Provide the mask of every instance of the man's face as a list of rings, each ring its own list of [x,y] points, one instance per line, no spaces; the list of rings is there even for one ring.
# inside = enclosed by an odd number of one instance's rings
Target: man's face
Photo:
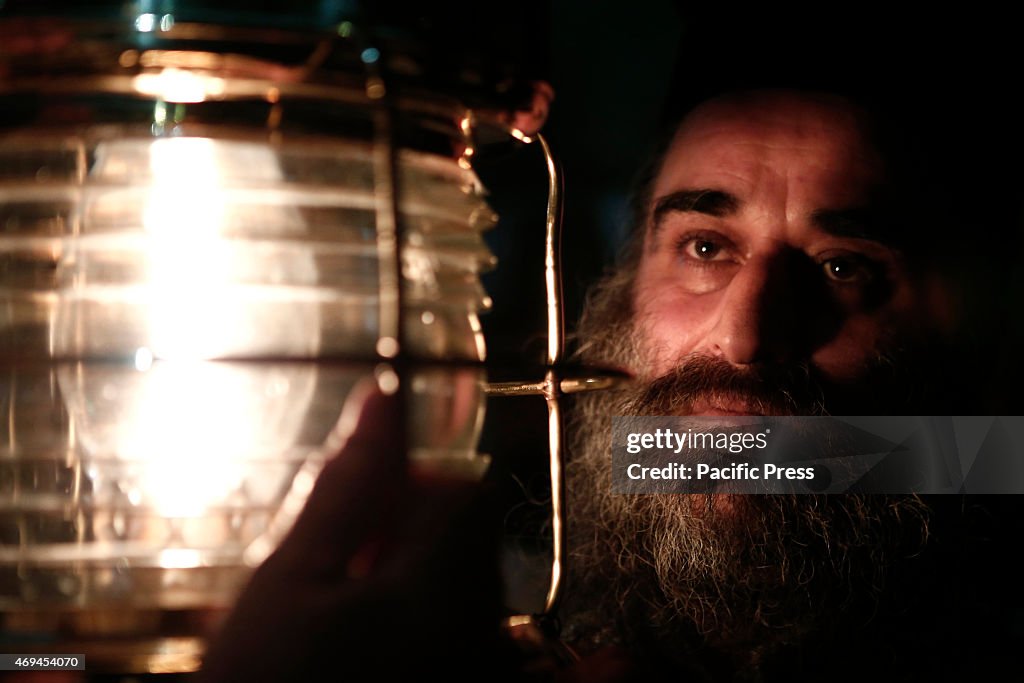
[[[696,356],[721,360],[742,371],[802,365],[827,399],[858,397],[888,351],[903,343],[916,305],[901,254],[891,245],[877,197],[885,181],[885,168],[868,140],[858,115],[843,102],[781,94],[714,102],[699,109],[684,122],[670,146],[654,184],[633,296],[634,323],[643,362],[629,369],[646,381],[663,376]],[[737,392],[707,392],[686,411],[698,414],[754,413],[766,411]]]
[[[771,642],[788,642],[823,626],[817,617],[876,595],[891,557],[915,551],[924,534],[925,512],[915,498],[875,496],[611,495],[610,424],[612,415],[819,413],[884,414],[906,404],[908,355],[918,336],[936,328],[932,315],[893,241],[892,221],[887,221],[885,167],[868,140],[859,113],[842,101],[779,93],[720,100],[697,109],[680,127],[655,178],[640,256],[596,287],[579,329],[581,360],[625,367],[639,380],[620,390],[583,395],[577,405],[568,475],[574,564],[594,602],[608,601],[615,614],[634,603],[661,638],[674,642],[690,630],[723,648],[752,651]]]

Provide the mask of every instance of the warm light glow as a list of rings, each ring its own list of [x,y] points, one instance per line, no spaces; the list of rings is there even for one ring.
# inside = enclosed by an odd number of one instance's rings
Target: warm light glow
[[[153,354],[147,347],[141,347],[135,351],[134,362],[136,370],[145,371],[151,367],[153,362]]]
[[[260,144],[216,142],[201,138],[167,138],[152,142],[149,159],[151,184],[143,215],[143,227],[151,242],[146,252],[150,348],[155,357],[174,360],[228,357],[256,346],[254,342],[274,335],[277,353],[315,354],[319,337],[319,320],[316,307],[299,303],[268,318],[262,314],[268,304],[253,297],[270,294],[267,290],[256,291],[248,282],[265,278],[263,256],[249,241],[231,238],[242,226],[235,225],[238,219],[228,196],[230,189],[227,179],[243,176],[265,183],[281,182],[282,174],[271,149]],[[275,268],[292,284],[312,285],[316,280],[316,268],[310,253],[301,250],[274,256]],[[261,208],[262,219],[284,233],[302,232],[302,217],[291,207],[269,205]]]
[[[112,215],[141,215],[141,223],[129,234],[138,269],[123,291],[144,303],[143,345],[134,348],[131,366],[84,369],[62,376],[63,391],[74,399],[71,412],[84,447],[94,455],[141,463],[121,486],[130,501],[150,506],[165,517],[199,517],[234,496],[279,495],[291,476],[287,471],[255,481],[253,463],[280,460],[296,442],[314,394],[317,372],[313,365],[218,362],[211,359],[250,355],[265,347],[270,355],[315,356],[319,348],[320,320],[316,303],[302,300],[302,287],[317,284],[316,265],[308,249],[280,250],[248,235],[251,226],[242,222],[253,212],[239,207],[236,192],[250,183],[282,183],[283,175],[273,149],[266,144],[191,138],[164,138],[151,141],[131,140],[112,142],[97,150],[96,176],[113,175],[150,180],[145,194],[111,195],[120,203]],[[295,206],[267,199],[259,211],[261,224],[279,234],[301,234],[306,228]],[[273,306],[274,298],[284,296],[271,285],[275,276],[287,284],[288,306]],[[160,558],[162,566],[183,566],[180,558]]]
[[[477,316],[483,296],[478,274],[493,262],[479,234],[495,223],[467,159],[460,168],[437,144],[440,118],[453,122],[465,111],[454,99],[431,94],[385,103],[413,148],[400,147],[381,125],[379,101],[390,94],[380,72],[391,56],[360,41],[341,47],[312,34],[309,45],[301,34],[269,30],[175,22],[175,3],[143,2],[116,22],[60,22],[70,37],[10,83],[10,100],[21,102],[0,161],[1,246],[11,264],[0,264],[0,285],[9,295],[0,309],[11,359],[0,399],[9,443],[0,488],[8,490],[7,533],[0,559],[7,585],[3,642],[95,642],[123,672],[165,664],[185,647],[197,663],[207,620],[178,617],[227,607],[253,565],[273,551],[298,515],[324,464],[344,447],[370,385],[402,396],[403,420],[394,424],[417,463],[487,465],[474,451],[482,424],[483,345]],[[404,223],[409,259],[398,252],[397,213]],[[355,37],[354,25],[338,25],[340,37]]]
[[[516,128],[512,128],[508,131],[513,137],[522,142],[527,144],[531,144],[534,140],[533,138],[527,135],[522,131]]]
[[[195,550],[183,548],[170,548],[160,551],[158,558],[158,565],[163,568],[174,569],[179,569],[196,567],[201,565],[201,554]]]
[[[236,267],[234,249],[220,237],[226,214],[222,173],[214,141],[200,138],[160,139],[152,143],[150,154],[151,188],[143,216],[143,228],[151,237],[152,245],[147,254],[151,300],[148,312],[151,338],[150,348],[156,357],[168,359],[216,357],[243,343],[254,332],[245,325],[244,313],[229,302],[232,272]]]
[[[228,498],[241,487],[251,469],[247,461],[278,458],[293,443],[312,396],[315,377],[309,368],[282,368],[271,377],[236,364],[197,362],[158,364],[124,382],[125,391],[116,449],[123,459],[145,461],[137,483],[143,499],[166,517],[190,517],[204,515],[210,507]]]
[[[195,103],[202,102],[209,98],[221,97],[225,91],[225,79],[174,68],[166,68],[158,73],[146,73],[135,76],[132,81],[134,89],[141,94],[159,98],[166,102],[179,103]]]

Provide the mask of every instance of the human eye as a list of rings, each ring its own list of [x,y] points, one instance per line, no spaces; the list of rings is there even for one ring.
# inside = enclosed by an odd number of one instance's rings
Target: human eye
[[[824,255],[819,258],[819,264],[826,279],[835,285],[865,286],[875,281],[878,276],[879,266],[871,259],[861,254],[850,252],[838,252]]]
[[[720,290],[727,285],[742,262],[741,254],[734,242],[719,232],[704,230],[682,231],[671,239],[671,274],[675,281],[688,292],[695,294],[704,294]]]
[[[675,250],[677,257],[687,264],[701,266],[729,265],[736,262],[735,247],[729,239],[717,233],[698,232],[681,234],[675,241]]]

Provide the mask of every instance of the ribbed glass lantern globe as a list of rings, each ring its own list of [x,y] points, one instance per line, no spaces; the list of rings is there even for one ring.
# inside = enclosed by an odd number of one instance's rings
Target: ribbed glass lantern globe
[[[410,457],[478,476],[487,464],[475,450],[483,415],[483,341],[477,316],[489,303],[477,275],[494,263],[480,235],[496,221],[464,156],[464,106],[457,100],[406,89],[394,94],[376,66],[380,53],[342,25],[334,34],[192,23],[170,14],[144,13],[114,21],[31,21],[37,40],[0,45],[0,608],[7,651],[87,651],[92,666],[138,671],[195,669],[202,647],[195,624],[229,605],[250,571],[286,530],[321,463],[333,453],[331,435],[353,386],[367,380],[394,387],[399,367],[410,415]]]

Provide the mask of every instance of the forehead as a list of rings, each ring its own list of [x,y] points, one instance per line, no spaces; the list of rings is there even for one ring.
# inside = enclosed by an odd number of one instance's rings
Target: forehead
[[[713,101],[700,107],[684,120],[667,151],[654,186],[654,198],[682,189],[714,189],[726,191],[744,201],[785,202],[787,211],[804,209],[839,208],[864,203],[867,193],[882,180],[883,164],[869,138],[865,115],[842,99],[792,94],[767,94]]]

